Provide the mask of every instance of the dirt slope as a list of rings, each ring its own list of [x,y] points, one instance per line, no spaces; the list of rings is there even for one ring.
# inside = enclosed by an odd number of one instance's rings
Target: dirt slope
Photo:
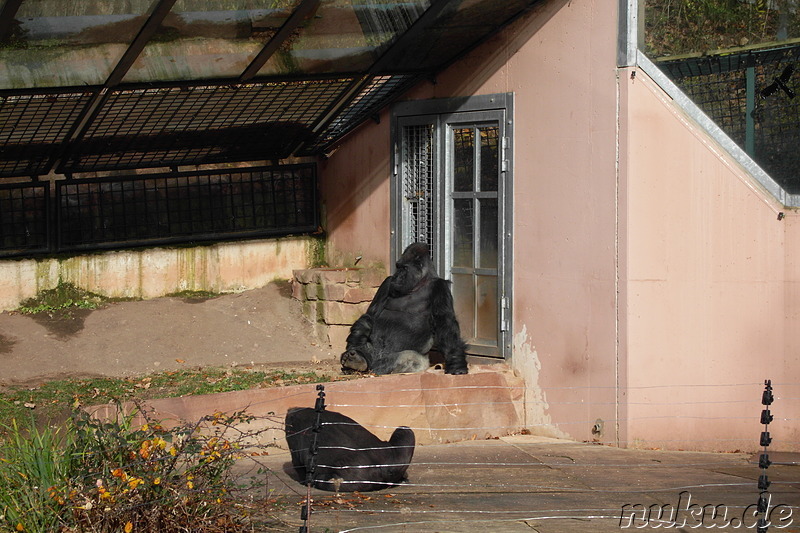
[[[0,385],[28,383],[63,377],[128,376],[180,368],[207,366],[281,366],[338,368],[335,359],[340,350],[319,345],[301,314],[300,303],[291,299],[287,286],[271,284],[263,288],[204,300],[174,298],[112,303],[95,310],[72,309],[66,316],[62,313],[29,315],[5,312],[0,314]]]

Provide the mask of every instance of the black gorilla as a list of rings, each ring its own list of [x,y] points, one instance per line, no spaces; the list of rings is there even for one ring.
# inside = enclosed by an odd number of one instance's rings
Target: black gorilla
[[[341,363],[344,371],[371,371],[377,374],[420,372],[431,366],[427,354],[434,345],[445,357],[445,371],[449,374],[466,374],[468,370],[465,353],[465,344],[461,337],[459,325],[453,308],[453,300],[448,281],[436,276],[427,245],[423,243],[415,243],[408,246],[397,263],[395,274],[384,280],[367,310],[352,326],[347,341],[346,351],[341,355]]]
[[[291,408],[287,413],[285,421],[286,439],[291,451],[292,463],[302,483],[306,484],[306,475],[313,457],[310,452],[316,434],[317,455],[313,456],[314,466],[311,485],[319,489],[339,492],[370,491],[391,487],[406,481],[406,471],[414,454],[415,438],[413,431],[407,427],[400,427],[395,430],[388,442],[384,442],[352,419],[337,412],[321,410],[319,431],[315,433],[313,428],[317,420],[317,412],[311,408]]]

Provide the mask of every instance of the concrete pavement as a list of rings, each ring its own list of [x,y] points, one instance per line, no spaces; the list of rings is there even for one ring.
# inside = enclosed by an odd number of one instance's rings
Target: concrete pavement
[[[409,482],[395,488],[366,493],[331,493],[313,489],[310,531],[445,532],[607,532],[625,529],[709,529],[741,531],[755,523],[754,509],[760,493],[757,483],[761,470],[751,454],[726,454],[632,450],[531,436],[520,435],[496,439],[418,446],[408,472]],[[294,479],[288,451],[279,450],[258,460],[261,467],[268,469],[269,514],[282,521],[284,531],[298,531],[302,524],[300,510],[307,489]],[[770,510],[773,524],[768,531],[800,532],[800,458],[796,454],[779,457],[785,464],[773,464],[767,471],[770,482]]]

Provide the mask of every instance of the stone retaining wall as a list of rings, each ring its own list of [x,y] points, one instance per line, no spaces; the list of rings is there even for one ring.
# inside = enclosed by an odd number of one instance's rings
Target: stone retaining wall
[[[432,368],[423,373],[394,375],[324,383],[326,409],[342,413],[354,419],[383,440],[387,440],[396,426],[409,426],[415,431],[417,445],[434,444],[479,439],[491,439],[520,432],[525,426],[523,403],[524,383],[506,364],[470,365],[470,374],[452,376]],[[257,436],[251,444],[286,447],[282,425],[287,410],[293,407],[314,407],[317,397],[316,383],[281,387],[259,388],[213,394],[149,400],[141,405],[152,419],[158,420],[167,427],[200,421],[203,417],[219,412],[228,415],[243,411],[256,418],[249,424],[241,424],[239,428],[243,433],[252,432]],[[102,421],[118,417],[118,404],[106,404],[87,408],[88,413]],[[137,405],[127,402],[123,407],[124,414],[136,413]],[[147,421],[141,414],[130,422],[134,427]]]
[[[320,342],[330,345],[332,348],[344,350],[346,337],[349,333],[350,326],[366,311],[378,288],[387,275],[382,270],[370,268],[313,268],[293,271],[292,296],[303,303],[303,314],[313,327],[316,336]]]

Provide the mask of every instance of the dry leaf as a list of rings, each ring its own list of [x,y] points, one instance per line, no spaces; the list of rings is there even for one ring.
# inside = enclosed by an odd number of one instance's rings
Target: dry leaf
[[[181,364],[185,363],[185,360],[177,358],[176,357],[175,361]]]

